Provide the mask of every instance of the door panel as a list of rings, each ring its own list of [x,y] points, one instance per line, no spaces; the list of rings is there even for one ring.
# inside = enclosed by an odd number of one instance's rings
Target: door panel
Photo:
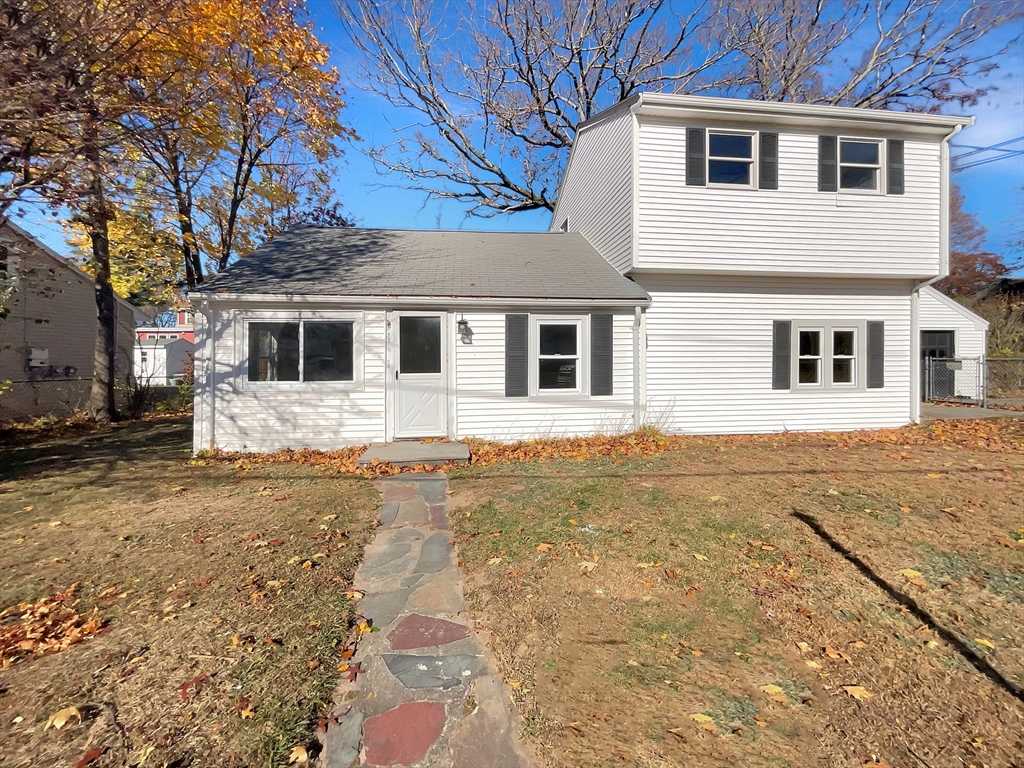
[[[443,316],[439,314],[400,314],[398,318],[397,346],[395,380],[395,437],[432,437],[445,435],[447,422],[447,391],[445,369],[445,340]]]

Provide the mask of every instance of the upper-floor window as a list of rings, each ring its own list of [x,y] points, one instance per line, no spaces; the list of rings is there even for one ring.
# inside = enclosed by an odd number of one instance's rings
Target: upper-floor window
[[[877,191],[880,187],[879,180],[881,168],[881,142],[872,140],[848,139],[840,139],[839,145],[840,189]]]
[[[747,186],[751,186],[753,181],[754,145],[754,134],[708,131],[708,183]]]

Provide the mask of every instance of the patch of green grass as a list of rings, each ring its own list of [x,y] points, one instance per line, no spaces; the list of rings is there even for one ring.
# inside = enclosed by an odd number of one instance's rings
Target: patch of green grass
[[[716,726],[724,732],[729,732],[739,727],[750,727],[755,725],[755,718],[758,712],[758,705],[752,700],[748,698],[731,694],[721,688],[709,688],[704,691],[711,705],[705,712],[714,720]]]
[[[626,638],[632,647],[656,647],[673,646],[680,641],[685,640],[690,641],[697,633],[703,622],[699,616],[659,615],[649,615],[648,611],[652,612],[660,608],[655,603],[641,604],[644,608],[638,608],[625,627]]]

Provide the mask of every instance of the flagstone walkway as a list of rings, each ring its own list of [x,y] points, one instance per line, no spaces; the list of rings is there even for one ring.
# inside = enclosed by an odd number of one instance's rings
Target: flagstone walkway
[[[447,477],[442,474],[396,476],[382,481],[383,503],[377,535],[364,551],[364,559],[355,576],[354,586],[365,594],[358,607],[379,631],[363,635],[352,663],[365,672],[338,687],[334,723],[328,725],[320,761],[323,768],[351,768],[355,766],[414,766],[418,768],[527,768],[532,765],[517,737],[518,729],[508,693],[494,670],[485,647],[467,619],[461,577],[447,520]]]

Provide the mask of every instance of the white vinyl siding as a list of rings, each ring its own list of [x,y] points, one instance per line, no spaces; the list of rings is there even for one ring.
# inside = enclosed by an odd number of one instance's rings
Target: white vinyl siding
[[[567,231],[580,233],[602,256],[622,273],[632,267],[633,153],[633,115],[627,111],[585,129],[577,136],[565,177],[559,188],[559,198],[552,218],[551,231],[559,231],[567,221]]]
[[[653,303],[647,313],[646,388],[646,422],[671,433],[732,434],[790,431],[841,430],[899,426],[910,422],[910,300],[911,284],[903,281],[836,280],[763,277],[757,279],[710,276],[638,276],[638,282],[652,295]],[[794,327],[819,327],[823,318],[844,322],[885,321],[885,388],[809,387],[772,390],[772,350],[773,320],[792,321]]]
[[[384,372],[385,350],[385,314],[383,310],[362,311],[362,383],[357,389],[347,389],[338,385],[352,382],[310,382],[288,386],[249,386],[246,380],[247,339],[243,335],[246,326],[242,319],[250,313],[236,309],[218,309],[215,315],[214,329],[216,369],[213,384],[215,399],[215,446],[224,450],[265,452],[288,448],[331,449],[383,440],[385,421]],[[197,391],[195,449],[209,449],[208,421],[209,394],[201,386]],[[197,316],[197,370],[208,370],[206,326]],[[297,312],[281,311],[281,317],[297,318]],[[322,318],[318,311],[302,317]]]
[[[954,350],[957,358],[976,358],[985,357],[987,353],[987,322],[961,305],[951,306],[952,301],[933,288],[926,287],[921,289],[919,297],[919,332],[932,331],[954,331]],[[953,394],[974,397],[977,391],[976,375],[976,366],[966,365],[955,373],[956,390]]]
[[[505,317],[503,313],[466,313],[465,317],[473,331],[472,344],[466,345],[456,341],[454,348],[456,364],[456,438],[478,437],[506,441],[534,438],[628,432],[633,429],[633,314],[615,314],[613,320],[613,395],[593,398],[563,393],[543,394],[526,398],[506,398],[504,394]],[[580,314],[566,313],[567,323],[578,318]],[[543,318],[549,322],[555,315],[545,311]],[[589,347],[580,349],[583,356],[589,355]]]
[[[818,133],[780,130],[778,142],[778,190],[688,186],[685,182],[686,127],[679,121],[649,117],[640,119],[638,139],[638,268],[699,271],[710,273],[760,273],[922,278],[940,274],[940,146],[937,141],[905,140],[906,193],[902,195],[833,193],[818,192]],[[777,130],[777,125],[750,125],[750,129]]]

